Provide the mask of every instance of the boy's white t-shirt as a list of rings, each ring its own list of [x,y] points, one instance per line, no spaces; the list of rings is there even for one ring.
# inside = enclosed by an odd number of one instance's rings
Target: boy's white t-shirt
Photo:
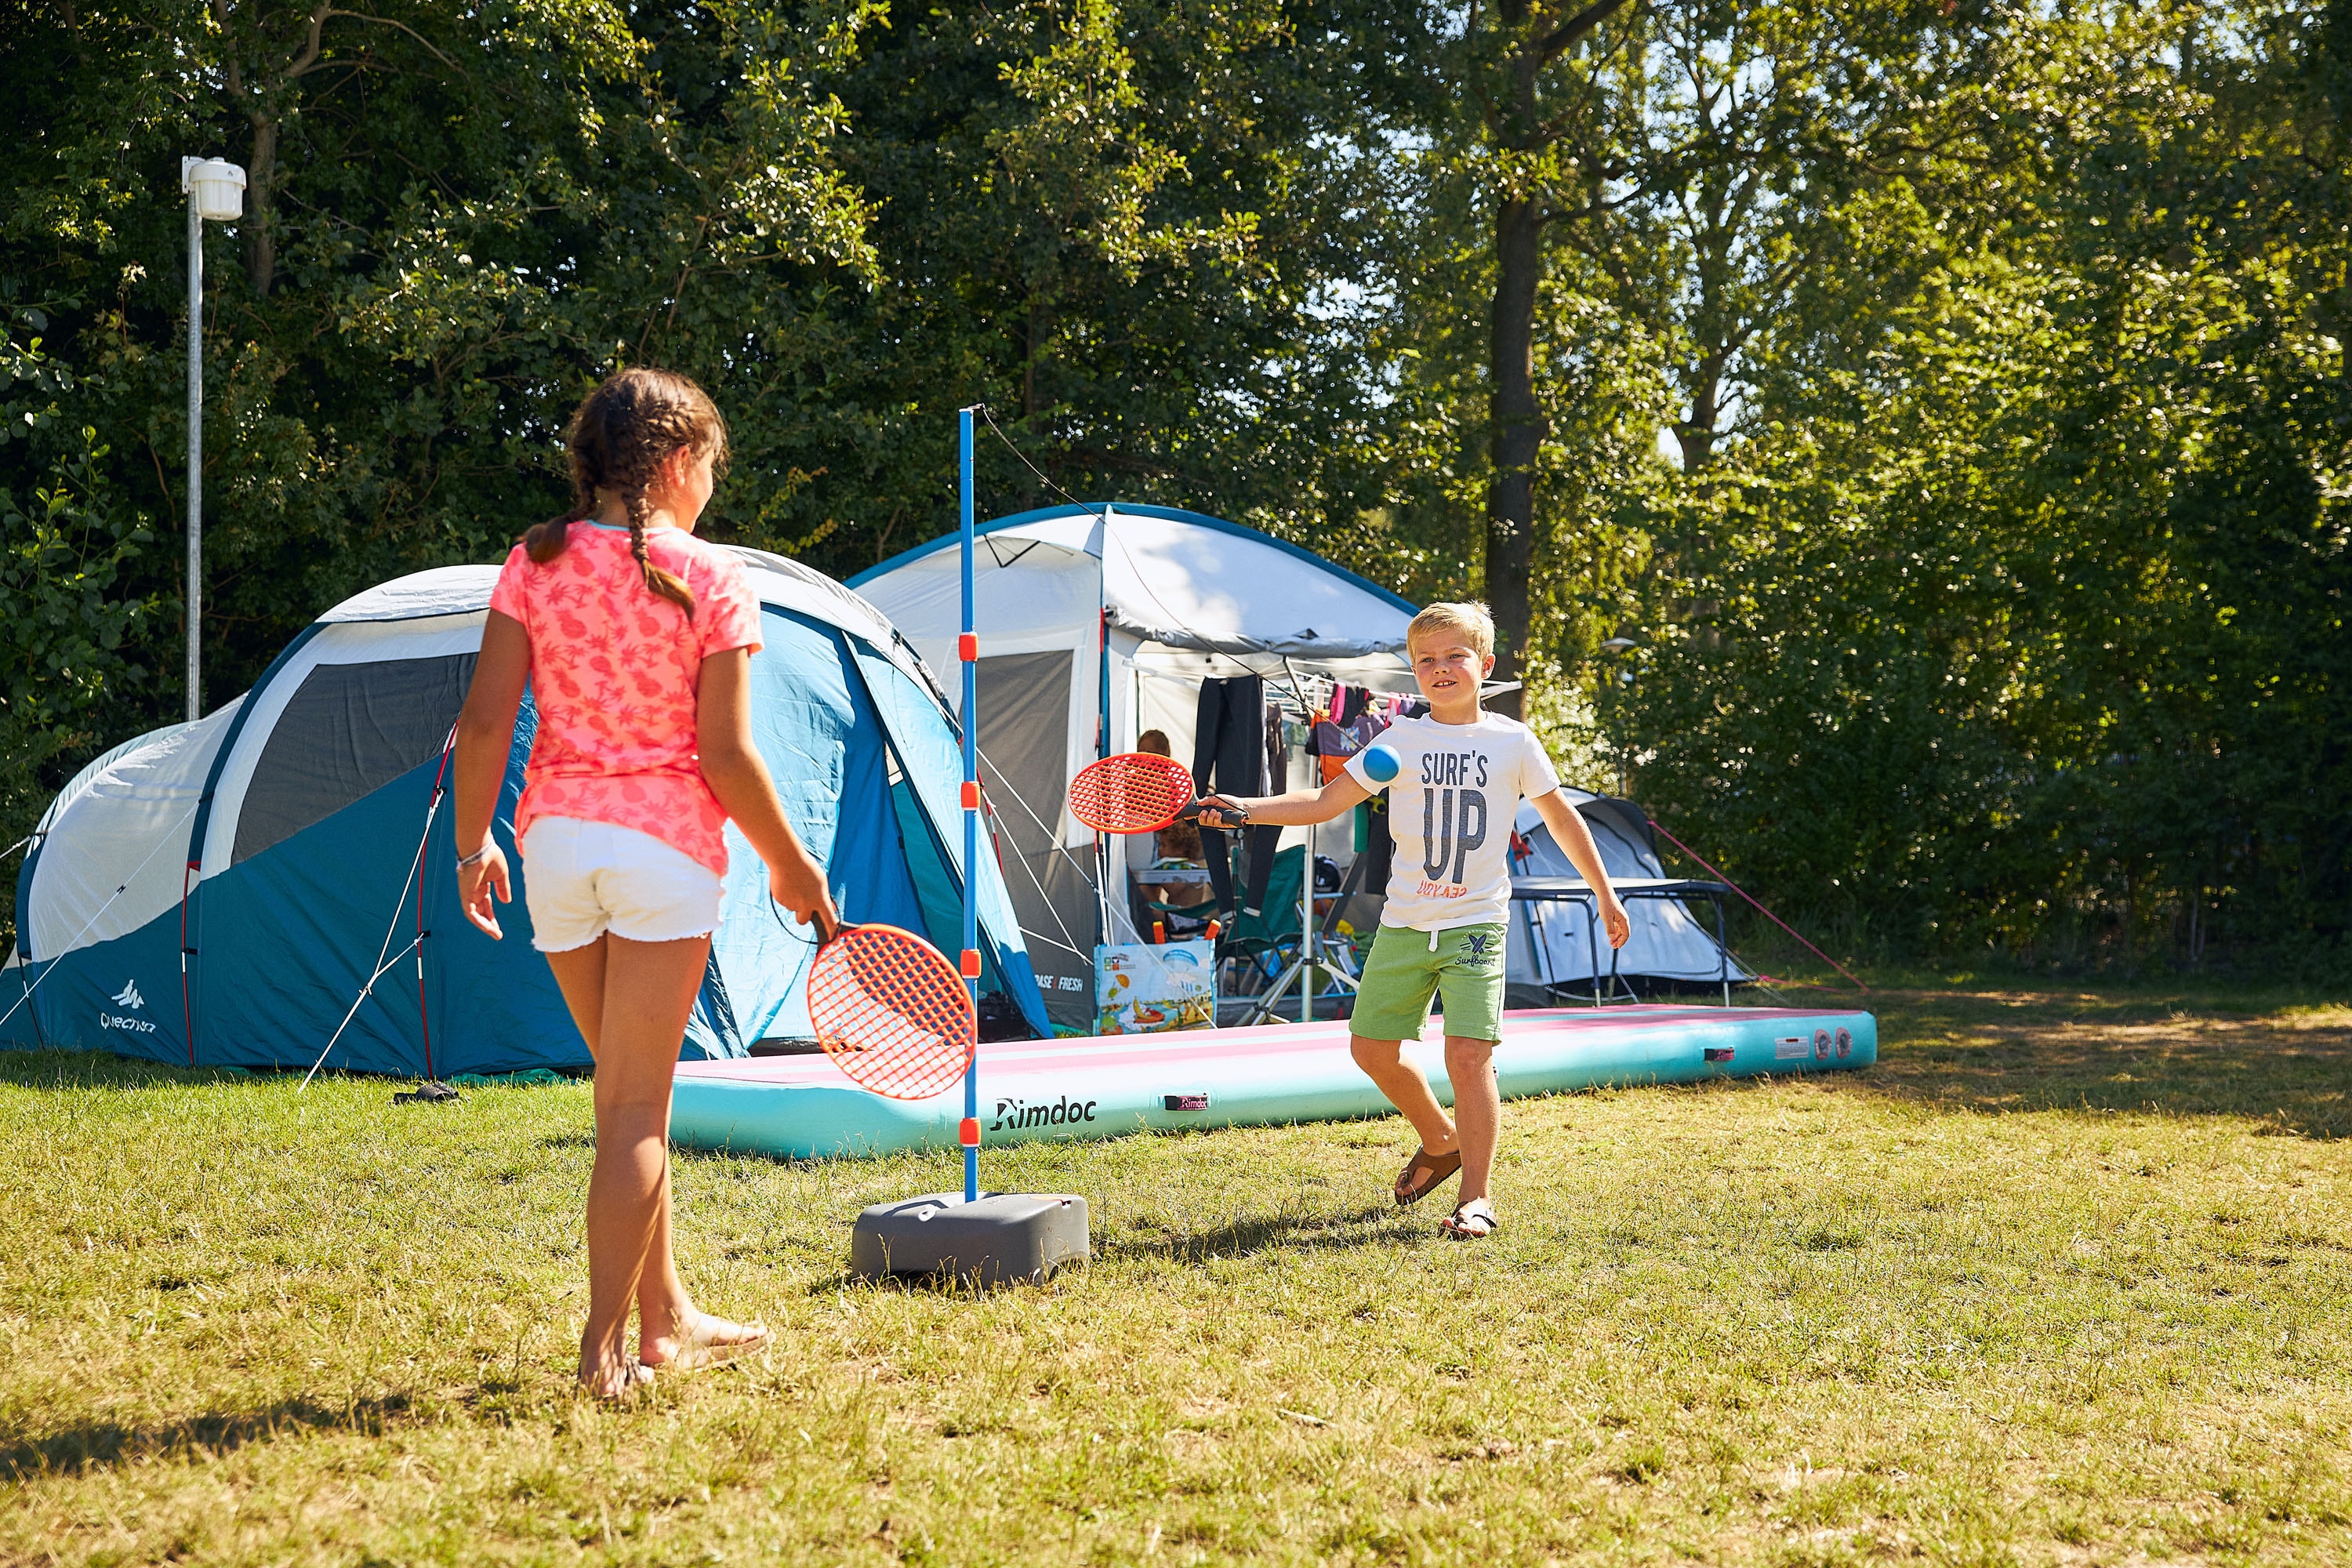
[[[1395,855],[1381,924],[1428,931],[1507,921],[1509,902],[1508,844],[1519,801],[1556,792],[1560,784],[1551,761],[1529,728],[1513,719],[1483,711],[1475,724],[1445,724],[1428,718],[1401,718],[1374,738],[1398,753],[1402,766],[1396,779],[1383,785],[1364,773],[1365,752],[1360,752],[1344,764],[1349,774],[1375,793],[1387,790]]]

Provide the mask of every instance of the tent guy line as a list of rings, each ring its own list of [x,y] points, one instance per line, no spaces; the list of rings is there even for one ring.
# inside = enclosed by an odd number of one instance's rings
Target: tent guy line
[[[422,938],[413,938],[397,952],[385,959],[380,952],[380,963],[374,972],[362,985],[361,991],[298,1088],[298,1093],[305,1090],[360,1008],[373,993],[373,984],[394,966],[421,946]],[[405,910],[406,891],[404,888],[402,910]],[[396,926],[400,910],[395,910],[394,921]],[[388,931],[386,938],[387,949],[391,934]]]
[[[412,951],[419,952],[420,975],[420,1017],[424,1003],[422,988],[422,949],[425,935],[420,916],[420,931],[396,955],[385,956],[428,852],[433,826],[445,793],[444,781],[457,729],[453,723],[445,740],[433,791],[417,846],[380,948],[378,963],[298,1088],[298,1093],[306,1090],[379,980]],[[429,1057],[425,1068],[430,1078]]]
[[[983,405],[975,405],[974,409],[1003,446],[1044,484],[1065,501],[1101,521],[1108,521],[1108,507],[1095,508],[1077,500],[1037,467],[995,422],[990,410]],[[999,565],[1010,564],[1000,561]]]
[[[169,839],[169,829],[131,872],[92,913],[68,944],[79,942],[132,883]],[[0,1026],[4,1026],[22,1008],[29,1003],[33,995],[54,971],[55,965],[49,965],[26,985],[23,994],[5,1014],[0,1014]],[[173,826],[173,830],[187,822],[198,807],[193,805]]]
[[[1797,940],[1813,953],[1867,993],[1870,988],[1843,965],[1838,963],[1694,851],[1652,817],[1648,825],[1715,878],[1729,887],[1744,900]]]
[[[1055,851],[1070,863],[1082,878],[1092,882],[1093,875],[1059,840],[1054,829],[1046,824],[1021,793],[1010,784],[1006,774],[982,750],[979,756],[1003,785],[1003,793],[1014,800],[1054,844]],[[1038,891],[1067,942],[1056,942],[1036,931],[1024,930],[1024,937],[1046,942],[1081,958],[1091,961],[1091,955],[1074,945],[1077,940],[1051,901],[1041,881],[1016,846],[1015,857]]]

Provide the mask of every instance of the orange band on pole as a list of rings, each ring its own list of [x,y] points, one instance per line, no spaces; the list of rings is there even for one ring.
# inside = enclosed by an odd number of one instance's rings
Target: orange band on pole
[[[961,973],[965,979],[979,979],[982,974],[982,963],[981,955],[977,950],[966,949],[961,952]]]
[[[976,662],[979,656],[976,634],[967,632],[959,635],[957,646],[959,660],[969,663]]]
[[[964,810],[977,810],[981,807],[980,786],[976,781],[967,780],[962,782],[961,788],[961,805]]]
[[[961,1145],[968,1148],[977,1148],[981,1142],[979,1123],[976,1118],[967,1117],[961,1120],[959,1125],[959,1139]]]

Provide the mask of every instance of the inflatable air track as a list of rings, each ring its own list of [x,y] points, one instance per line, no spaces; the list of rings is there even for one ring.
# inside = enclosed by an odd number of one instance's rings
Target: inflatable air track
[[[978,1055],[982,1144],[1114,1137],[1146,1131],[1340,1120],[1390,1113],[1391,1108],[1350,1060],[1347,1024],[1339,1022],[981,1045]],[[1875,1022],[1870,1013],[1654,1005],[1510,1011],[1495,1060],[1503,1096],[1512,1098],[1583,1089],[1855,1068],[1875,1060]],[[962,1088],[923,1101],[894,1101],[860,1089],[823,1055],[683,1062],[677,1068],[670,1137],[677,1144],[803,1159],[956,1147]],[[1414,1055],[1449,1104],[1438,1020]]]

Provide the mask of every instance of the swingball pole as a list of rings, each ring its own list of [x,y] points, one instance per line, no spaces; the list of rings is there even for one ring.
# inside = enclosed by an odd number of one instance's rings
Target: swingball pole
[[[957,646],[961,672],[963,868],[961,971],[975,1039],[964,1077],[963,1114],[957,1128],[965,1173],[962,1194],[940,1193],[867,1205],[852,1226],[851,1268],[860,1278],[953,1275],[981,1285],[1041,1280],[1064,1266],[1090,1258],[1089,1210],[1083,1195],[1000,1192],[982,1197],[979,1185],[978,1003],[982,973],[977,900],[981,847],[976,699],[978,650],[975,622],[974,405],[959,410],[961,628]]]
[[[964,778],[961,786],[963,837],[962,915],[961,967],[970,1000],[976,1036],[981,965],[978,945],[977,900],[980,800],[976,732],[976,668],[974,446],[974,408],[967,406],[959,413],[961,628],[958,649],[961,673],[961,718]],[[964,1194],[967,1205],[979,1201],[979,1125],[976,1040],[965,1074],[963,1116],[958,1131],[964,1160]]]

